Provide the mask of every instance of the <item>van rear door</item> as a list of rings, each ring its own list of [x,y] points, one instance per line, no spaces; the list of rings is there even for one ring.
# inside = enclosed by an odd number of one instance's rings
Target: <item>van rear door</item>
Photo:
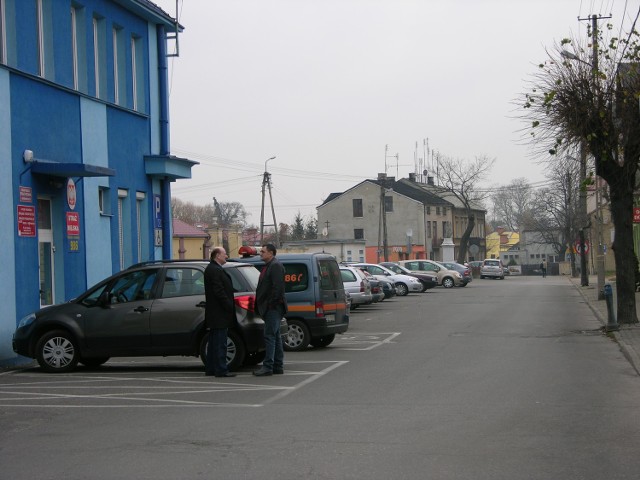
[[[320,299],[323,305],[325,316],[328,325],[335,324],[340,324],[348,320],[346,309],[346,301],[344,287],[340,273],[339,267],[335,259],[331,257],[321,258],[318,259],[318,265],[320,293]]]

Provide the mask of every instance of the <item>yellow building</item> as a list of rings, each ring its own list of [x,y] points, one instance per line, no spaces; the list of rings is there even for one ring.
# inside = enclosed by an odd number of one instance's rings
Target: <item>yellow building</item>
[[[509,232],[500,227],[496,231],[486,236],[486,240],[487,258],[501,258],[501,253],[505,252],[519,243],[520,239],[520,236],[518,232]]]
[[[209,259],[211,245],[210,240],[210,235],[205,231],[201,229],[174,218],[173,225],[172,259]]]

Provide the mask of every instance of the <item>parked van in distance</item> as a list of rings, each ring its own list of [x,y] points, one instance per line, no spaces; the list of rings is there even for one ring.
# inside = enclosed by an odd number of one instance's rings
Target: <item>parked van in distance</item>
[[[285,350],[292,351],[304,350],[310,345],[317,347],[325,347],[332,343],[336,335],[347,331],[349,323],[348,311],[344,287],[338,264],[334,256],[323,253],[299,253],[293,254],[277,253],[276,257],[283,265],[285,272],[285,292],[288,308],[286,316],[289,328],[284,344]],[[260,271],[265,264],[253,247],[244,246],[239,249],[240,257],[229,260],[252,264]]]
[[[480,278],[482,279],[486,277],[498,278],[504,281],[504,268],[501,260],[497,259],[485,259],[480,269]]]

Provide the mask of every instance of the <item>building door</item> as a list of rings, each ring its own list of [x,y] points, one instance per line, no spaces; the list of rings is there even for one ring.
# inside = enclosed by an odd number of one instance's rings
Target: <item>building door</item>
[[[38,198],[38,236],[39,258],[39,275],[40,307],[54,304],[54,254],[55,249],[53,242],[51,203],[50,199]]]

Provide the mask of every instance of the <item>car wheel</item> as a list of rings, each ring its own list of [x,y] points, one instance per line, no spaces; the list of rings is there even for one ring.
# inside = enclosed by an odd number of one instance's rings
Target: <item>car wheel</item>
[[[229,329],[227,332],[227,357],[226,355],[228,370],[235,370],[240,367],[244,363],[247,356],[244,343],[239,335],[233,330]],[[202,338],[200,346],[200,357],[202,362],[206,367],[206,354],[208,346],[208,331]]]
[[[306,349],[310,342],[310,336],[308,328],[302,321],[294,319],[295,320],[288,320],[289,329],[284,342],[284,349],[288,351],[300,351]]]
[[[350,308],[350,310],[356,310],[359,306],[359,304],[352,304]]]
[[[482,275],[480,275],[480,279],[484,279],[485,277]]]
[[[504,280],[505,277],[503,276],[499,278],[501,279],[499,280]]]
[[[422,282],[422,288],[421,293],[423,293],[427,291],[428,289],[428,285],[426,283]]]
[[[444,288],[453,288],[455,284],[454,280],[450,277],[446,277],[442,279],[442,284]]]
[[[323,336],[319,337],[316,337],[311,339],[310,344],[314,347],[318,348],[322,348],[326,347],[331,344],[334,340],[335,338],[335,334],[332,334]]]
[[[79,360],[78,350],[76,346],[75,340],[68,332],[61,330],[47,332],[38,341],[36,347],[36,357],[39,364],[42,369],[48,372],[55,373],[62,373],[71,371],[76,367]]]
[[[404,296],[408,295],[409,291],[407,285],[406,285],[402,283],[397,283],[396,286],[396,292],[398,296]]]
[[[95,357],[91,358],[80,358],[79,362],[89,368],[96,368],[102,365],[108,361],[110,357]]]

